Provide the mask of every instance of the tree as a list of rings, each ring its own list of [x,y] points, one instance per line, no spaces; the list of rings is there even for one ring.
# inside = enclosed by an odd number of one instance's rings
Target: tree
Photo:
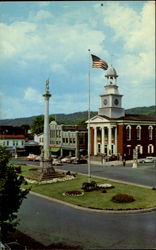
[[[33,134],[39,134],[43,132],[44,128],[44,116],[42,115],[38,116],[34,119],[31,129],[31,130]],[[49,123],[54,120],[55,120],[53,116],[49,116]]]
[[[87,119],[81,119],[77,121],[77,125],[81,125],[87,127],[86,120]]]
[[[16,169],[15,167],[11,166],[10,167],[8,163],[9,161],[9,157],[4,147],[0,146],[0,241],[4,242],[6,239],[9,232],[14,231],[14,230],[18,223],[17,218],[17,213],[23,200],[29,192],[30,189],[21,189],[21,185],[25,183],[24,177],[21,174],[20,176],[21,170],[20,168]]]
[[[30,125],[26,124],[24,124],[20,126],[24,131],[25,134],[27,134],[29,129],[30,129]]]

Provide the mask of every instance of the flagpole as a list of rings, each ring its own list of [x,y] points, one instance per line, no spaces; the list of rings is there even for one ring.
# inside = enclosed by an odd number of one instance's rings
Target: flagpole
[[[90,184],[91,175],[91,171],[90,156],[90,146],[91,148],[90,143],[90,49],[88,49],[88,60],[89,58],[88,63],[88,181]]]

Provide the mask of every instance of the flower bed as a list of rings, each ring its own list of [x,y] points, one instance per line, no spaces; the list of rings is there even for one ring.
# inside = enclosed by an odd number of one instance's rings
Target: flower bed
[[[34,180],[32,180],[25,178],[25,179],[28,183],[32,183],[33,185],[33,183],[42,184],[47,184],[51,183],[62,182],[70,180],[73,180],[75,177],[72,175],[68,176],[70,175],[60,178],[54,178],[50,180],[43,181],[39,182]]]
[[[108,189],[109,188],[113,188],[115,187],[111,184],[110,184],[104,183],[106,184],[97,184],[97,187],[102,188]]]
[[[64,197],[65,195],[74,196],[83,196],[84,194],[84,192],[82,191],[72,190],[74,191],[67,191],[63,193]]]

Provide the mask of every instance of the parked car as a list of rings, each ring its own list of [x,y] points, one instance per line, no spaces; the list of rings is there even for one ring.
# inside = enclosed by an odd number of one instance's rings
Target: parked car
[[[62,158],[61,161],[63,163],[71,163],[71,158],[69,157],[64,157],[66,158]]]
[[[152,163],[156,162],[156,157],[149,156],[145,158],[139,160],[139,163]]]
[[[86,164],[87,162],[87,160],[85,159],[81,159],[75,158],[77,159],[73,160],[73,164]]]
[[[60,159],[54,158],[52,162],[53,165],[57,166],[61,166],[62,164],[61,160]]]
[[[72,163],[76,158],[77,157],[72,157],[68,156],[66,157],[61,159],[61,162],[64,163]]]
[[[40,161],[40,156],[34,154],[30,154],[27,156],[27,160],[32,161]]]

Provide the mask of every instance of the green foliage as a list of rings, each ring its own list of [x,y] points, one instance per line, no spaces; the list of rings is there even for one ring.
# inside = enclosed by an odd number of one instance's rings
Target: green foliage
[[[86,192],[88,192],[92,191],[97,190],[97,183],[94,181],[90,182],[92,183],[86,182],[85,181],[82,185],[82,189]]]
[[[77,121],[77,125],[79,125],[86,126],[87,128],[86,119],[81,119]]]
[[[115,195],[114,195],[111,200],[114,202],[119,203],[129,203],[135,201],[134,197],[131,195],[119,193]]]
[[[2,242],[4,242],[6,238],[9,231],[13,231],[15,226],[17,225],[17,213],[24,198],[25,198],[29,191],[29,189],[22,190],[20,185],[25,184],[25,182],[24,177],[18,174],[17,172],[20,172],[20,168],[15,168],[8,165],[9,158],[8,157],[5,150],[1,145],[0,148],[0,223],[1,233],[0,237]]]
[[[25,134],[27,134],[29,129],[30,129],[30,126],[28,124],[24,124],[20,127],[24,130]]]
[[[9,158],[7,152],[4,147],[0,146],[0,168],[2,166],[6,166],[7,162],[8,164]]]
[[[34,134],[41,134],[39,133],[43,132],[44,122],[44,117],[45,116],[42,115],[38,116],[35,118],[31,127],[31,132]]]
[[[42,115],[38,116],[35,118],[31,127],[32,134],[39,134],[43,132],[44,126],[44,117],[45,116]],[[50,116],[49,119],[49,123],[54,120],[55,120],[53,116]]]

